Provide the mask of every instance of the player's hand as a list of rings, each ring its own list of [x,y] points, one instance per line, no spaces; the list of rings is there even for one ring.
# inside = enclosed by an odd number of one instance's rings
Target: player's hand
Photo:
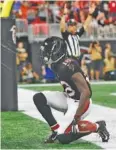
[[[78,131],[78,122],[80,119],[80,117],[77,117],[76,114],[72,122],[72,132],[76,134]]]
[[[77,127],[76,129],[77,123],[78,122],[74,119],[73,118],[72,125],[72,133],[75,133],[76,135],[77,131]]]
[[[75,114],[74,118],[72,122],[72,132],[76,134],[78,131],[78,121],[80,120],[80,116],[76,114]]]

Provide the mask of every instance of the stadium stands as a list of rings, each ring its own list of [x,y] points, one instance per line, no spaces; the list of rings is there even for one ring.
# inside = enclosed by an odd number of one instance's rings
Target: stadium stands
[[[97,18],[92,21],[87,32],[85,33],[84,34],[80,40],[81,41],[89,41],[89,45],[92,41],[112,41],[116,39],[116,1],[108,0],[110,1],[83,1],[79,0],[71,1],[62,1],[58,0],[52,1],[38,0],[34,1],[32,0],[30,1],[16,1],[13,8],[13,14],[15,18],[16,16],[16,27],[17,32],[16,35],[18,39],[25,37],[29,38],[28,39],[30,44],[34,43],[35,42],[39,43],[41,41],[50,36],[61,36],[60,29],[59,25],[61,17],[63,14],[63,10],[65,3],[67,3],[68,13],[66,17],[66,21],[71,18],[76,18],[74,19],[78,21],[78,26],[81,27],[86,18],[88,14],[89,6],[93,4],[98,5],[99,3],[99,14]],[[102,56],[104,52],[105,51],[103,46],[102,49]],[[103,56],[102,63],[102,67],[103,65],[103,61],[104,57]],[[103,71],[103,66],[102,68],[102,73]],[[33,50],[32,54],[35,51]],[[114,49],[113,47],[113,51],[115,51]],[[102,77],[103,79],[103,75],[101,75]]]

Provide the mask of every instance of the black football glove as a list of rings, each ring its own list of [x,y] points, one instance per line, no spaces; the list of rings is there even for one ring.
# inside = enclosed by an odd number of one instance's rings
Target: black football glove
[[[75,119],[75,117],[72,122],[72,133],[75,133],[76,135],[77,131],[76,127],[77,123]]]

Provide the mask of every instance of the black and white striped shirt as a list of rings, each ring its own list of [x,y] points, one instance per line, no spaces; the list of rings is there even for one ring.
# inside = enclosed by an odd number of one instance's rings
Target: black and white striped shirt
[[[80,56],[80,51],[79,40],[80,36],[84,33],[84,28],[82,27],[79,31],[74,34],[71,33],[67,31],[61,33],[64,40],[65,40],[67,47],[67,52],[69,57],[75,57],[76,58]]]

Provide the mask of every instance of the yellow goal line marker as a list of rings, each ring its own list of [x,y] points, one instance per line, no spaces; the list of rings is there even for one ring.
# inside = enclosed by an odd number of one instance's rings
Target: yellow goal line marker
[[[4,0],[4,2],[0,2],[0,6],[1,10],[0,13],[0,17],[6,18],[10,16],[11,11],[14,1],[15,0]]]

